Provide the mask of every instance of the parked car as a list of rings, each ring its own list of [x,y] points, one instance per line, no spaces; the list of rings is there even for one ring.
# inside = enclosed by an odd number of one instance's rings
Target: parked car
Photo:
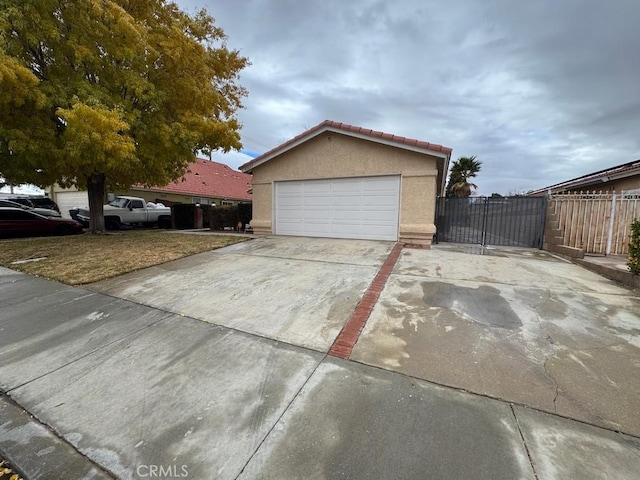
[[[0,237],[30,236],[51,235],[66,235],[82,233],[83,227],[79,222],[59,217],[46,217],[33,212],[20,208],[4,207],[0,207]]]
[[[57,203],[48,197],[30,197],[29,199],[36,207],[48,209],[53,210],[60,212],[59,205],[58,207]]]
[[[147,203],[144,199],[137,197],[123,196],[119,196],[104,206],[104,215],[105,227],[110,230],[118,230],[124,225],[132,225],[136,224],[153,225],[157,224],[161,228],[171,228],[171,209],[161,204],[156,204],[151,202]],[[90,212],[88,207],[80,208],[77,214],[77,219],[85,225],[89,225],[90,217]]]
[[[37,213],[44,216],[53,217],[60,217],[61,215],[58,211],[46,208],[32,206],[27,203],[23,202],[17,202],[13,200],[6,200],[0,199],[0,207],[4,207],[19,208]],[[19,199],[22,200],[29,200],[27,199]]]

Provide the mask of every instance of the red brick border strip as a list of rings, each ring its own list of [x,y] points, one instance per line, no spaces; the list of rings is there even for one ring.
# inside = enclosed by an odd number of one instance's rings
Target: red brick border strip
[[[378,299],[380,294],[384,288],[404,246],[404,243],[396,243],[379,271],[373,280],[349,319],[341,331],[328,353],[331,356],[348,359]]]

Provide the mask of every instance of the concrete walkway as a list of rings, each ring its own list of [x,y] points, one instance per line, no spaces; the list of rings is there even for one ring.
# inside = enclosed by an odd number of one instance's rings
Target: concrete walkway
[[[640,439],[527,406],[436,384],[391,366],[352,358],[365,347],[379,321],[376,311],[394,294],[399,301],[412,302],[395,289],[407,279],[407,258],[430,253],[405,250],[377,304],[350,361],[326,354],[394,245],[383,242],[325,242],[260,239],[150,269],[87,289],[73,288],[0,268],[0,387],[6,395],[0,396],[0,457],[5,456],[30,479],[105,478],[283,479],[306,478],[464,478],[493,479],[636,478],[640,467]],[[184,282],[197,292],[185,298]],[[204,277],[194,278],[199,266]],[[514,378],[514,392],[522,389]],[[210,280],[202,290],[202,278]]]

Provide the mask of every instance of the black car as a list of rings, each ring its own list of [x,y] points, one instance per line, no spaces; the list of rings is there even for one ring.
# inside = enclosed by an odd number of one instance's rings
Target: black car
[[[28,207],[35,208],[44,208],[60,212],[58,205],[54,201],[47,197],[13,197],[11,198],[6,198],[6,200],[21,204]]]
[[[5,207],[20,208],[24,210],[33,211],[33,212],[43,216],[59,217],[61,216],[59,212],[55,210],[47,208],[38,207],[34,207],[26,204],[4,199],[0,199],[0,207]]]
[[[57,203],[48,197],[31,197],[28,199],[38,207],[43,208],[55,210],[60,212],[59,205],[58,207]]]

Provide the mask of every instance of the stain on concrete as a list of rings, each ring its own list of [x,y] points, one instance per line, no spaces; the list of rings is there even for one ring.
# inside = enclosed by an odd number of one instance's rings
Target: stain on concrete
[[[484,478],[496,479],[533,478],[515,423],[508,408],[503,404],[443,389],[415,380],[352,363],[327,363],[322,364],[291,407],[244,470],[241,479],[325,478],[381,479],[402,478]],[[451,456],[452,461],[441,461]],[[464,462],[454,459],[465,458]]]
[[[326,298],[331,300],[331,304],[326,317],[326,321],[320,333],[323,339],[327,340],[332,344],[335,340],[340,332],[355,310],[363,294],[365,293],[368,286],[368,282],[364,281],[352,285],[342,284],[336,286],[327,293]]]
[[[423,300],[428,306],[433,307],[445,308],[456,312],[466,319],[489,326],[502,328],[515,329],[522,326],[522,322],[510,305],[501,295],[499,290],[493,287],[485,285],[474,288],[442,282],[422,282]]]
[[[517,299],[532,309],[540,317],[544,319],[561,319],[566,318],[568,311],[567,305],[556,297],[548,290],[525,288],[513,289]]]
[[[480,245],[438,245],[437,248],[446,251],[492,257],[524,259],[533,259],[554,262],[563,262],[546,251],[536,249],[532,249],[512,247],[488,247]]]

